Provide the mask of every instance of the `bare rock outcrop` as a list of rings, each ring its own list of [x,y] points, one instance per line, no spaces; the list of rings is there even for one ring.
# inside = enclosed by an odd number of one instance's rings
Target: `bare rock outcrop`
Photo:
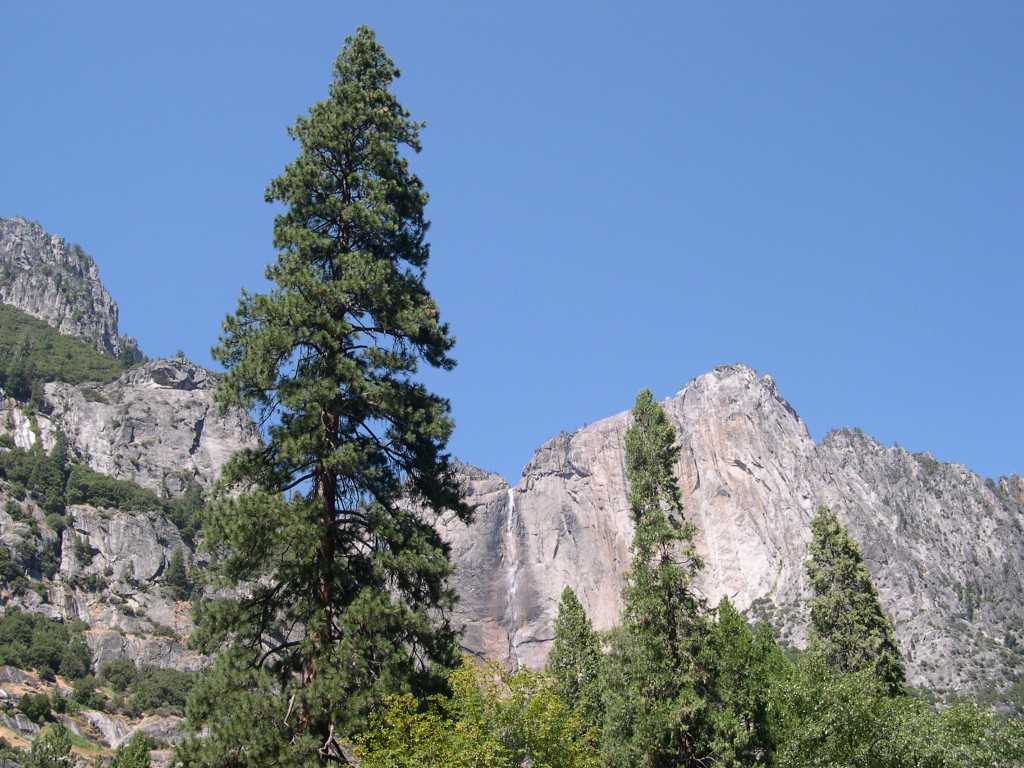
[[[25,588],[6,595],[7,603],[57,619],[86,621],[91,628],[86,635],[97,668],[105,662],[125,656],[139,663],[187,670],[199,668],[203,661],[182,643],[194,629],[189,602],[178,599],[165,580],[165,570],[178,549],[186,560],[194,560],[193,545],[162,513],[151,508],[101,508],[86,504],[67,505],[63,532],[57,537],[47,522],[45,513],[31,496],[10,499],[10,487],[0,487],[0,545],[25,568],[29,579]],[[193,483],[208,491],[214,486],[224,462],[234,450],[258,444],[259,437],[251,420],[241,410],[222,414],[212,401],[215,376],[181,358],[145,363],[107,384],[47,384],[45,392],[49,414],[34,412],[10,398],[0,402],[2,422],[18,447],[26,450],[37,442],[50,452],[59,433],[66,435],[68,452],[97,472],[143,486],[161,496],[177,497]],[[27,564],[44,560],[54,552],[60,553],[56,572],[34,572]]]
[[[771,620],[784,641],[800,647],[805,639],[806,560],[811,518],[820,503],[834,507],[857,539],[885,605],[892,614],[912,685],[926,685],[942,695],[1003,689],[1012,683],[1012,668],[1022,662],[1014,634],[1024,621],[1021,575],[1024,571],[1024,483],[1016,476],[995,483],[978,478],[964,467],[885,447],[857,431],[835,431],[817,446],[793,408],[780,395],[772,378],[738,365],[722,367],[691,382],[663,405],[678,428],[681,456],[676,470],[689,519],[699,526],[698,549],[707,563],[695,586],[713,606],[725,595],[751,616]],[[514,489],[493,475],[467,474],[470,502],[478,505],[476,526],[446,530],[459,566],[460,616],[467,625],[466,646],[510,663],[540,666],[547,654],[560,592],[567,584],[577,592],[599,629],[612,627],[621,611],[619,592],[628,565],[632,527],[626,502],[623,439],[629,418],[625,413],[550,440],[537,451]]]
[[[40,225],[18,218],[0,219],[0,300],[44,321],[62,333],[79,337],[116,358],[127,351],[135,361],[142,359],[136,340],[118,333],[118,307],[100,282],[97,265],[79,246],[69,244],[59,236],[48,234]]]
[[[53,407],[49,419],[60,426],[76,453],[84,457],[92,469],[116,478],[129,480],[158,493],[178,496],[192,480],[209,490],[223,464],[234,451],[257,444],[259,437],[250,417],[238,409],[221,414],[213,401],[214,375],[182,358],[153,361],[137,367],[110,384],[46,384],[46,401]]]

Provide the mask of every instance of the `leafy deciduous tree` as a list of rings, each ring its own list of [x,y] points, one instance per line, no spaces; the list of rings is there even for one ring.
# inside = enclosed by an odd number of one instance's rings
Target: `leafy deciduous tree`
[[[510,676],[493,663],[480,665],[470,659],[450,677],[452,696],[433,696],[425,710],[408,694],[391,700],[388,707],[372,717],[370,729],[360,737],[357,752],[361,768],[463,768],[467,766],[494,768],[517,768],[528,765],[534,768],[598,768],[599,756],[592,732],[586,730],[577,712],[568,707],[558,694],[555,678],[523,669]]]
[[[1024,724],[965,703],[937,712],[911,696],[892,696],[870,669],[845,674],[824,666],[820,661],[811,657],[798,673],[779,685],[773,696],[778,724],[778,745],[774,753],[774,764],[793,768],[816,768],[826,766],[882,766],[886,768],[1009,768],[1024,764]]]
[[[466,521],[470,516],[445,448],[452,427],[448,403],[414,380],[420,364],[451,370],[453,339],[423,281],[429,253],[424,212],[427,195],[401,151],[419,151],[419,128],[388,88],[399,73],[369,28],[361,27],[345,44],[336,62],[329,95],[289,130],[301,153],[268,188],[267,199],[286,205],[275,221],[274,242],[280,254],[265,274],[275,287],[263,296],[245,292],[214,354],[228,369],[218,388],[219,403],[253,410],[266,431],[266,447],[240,452],[226,466],[223,477],[239,493],[215,503],[204,531],[217,556],[222,585],[246,585],[239,599],[205,606],[203,638],[214,643],[231,639],[189,704],[191,722],[209,733],[180,750],[185,765],[308,766],[349,762],[348,739],[365,725],[367,713],[387,695],[428,690],[443,685],[448,668],[458,663],[458,646],[447,616],[454,597],[444,581],[451,570],[447,549],[427,517],[449,509]]]

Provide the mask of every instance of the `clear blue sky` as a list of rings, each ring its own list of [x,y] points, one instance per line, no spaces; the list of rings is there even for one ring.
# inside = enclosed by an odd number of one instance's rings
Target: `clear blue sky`
[[[297,153],[284,128],[325,94],[333,60],[355,26],[369,23],[404,73],[395,90],[412,115],[429,123],[413,167],[430,192],[432,259],[427,282],[459,338],[456,371],[428,377],[431,386],[451,399],[458,426],[450,447],[460,458],[514,479],[543,440],[628,408],[643,386],[664,398],[718,363],[741,362],[772,376],[818,440],[832,427],[858,426],[881,441],[966,464],[985,476],[1024,472],[1024,322],[1024,3],[836,3],[403,2],[6,3],[0,30],[0,216],[22,215],[86,248],[121,309],[121,325],[152,358],[181,350],[202,365],[242,287],[259,290],[271,249],[273,207],[263,202],[264,188]]]

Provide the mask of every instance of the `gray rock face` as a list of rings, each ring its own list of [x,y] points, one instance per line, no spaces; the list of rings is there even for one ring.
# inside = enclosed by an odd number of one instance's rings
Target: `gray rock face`
[[[39,733],[40,728],[26,716],[20,713],[13,713],[9,715],[5,713],[0,713],[0,724],[12,731],[25,735],[35,735]]]
[[[505,663],[516,656],[511,630],[516,623],[514,613],[519,561],[515,548],[516,536],[509,530],[511,497],[507,482],[498,476],[464,464],[460,469],[464,485],[472,502],[477,505],[475,522],[469,528],[452,515],[439,521],[438,526],[444,536],[452,545],[451,558],[459,565],[457,585],[460,595],[458,623],[466,627],[462,640],[465,650],[476,652],[486,649],[489,654]]]
[[[62,534],[59,564],[51,579],[36,573],[27,583],[27,590],[4,593],[4,607],[13,605],[59,620],[82,620],[90,625],[85,637],[93,653],[95,667],[124,656],[139,663],[190,670],[202,667],[202,658],[184,648],[183,640],[194,630],[190,603],[176,599],[165,581],[165,570],[176,549],[191,559],[190,548],[177,529],[160,514],[127,509],[102,509],[87,505],[72,505],[67,508],[68,523]],[[19,552],[22,541],[35,541],[37,546],[55,550],[54,533],[42,524],[43,511],[24,501],[25,514],[33,516],[40,540],[33,538],[28,525],[0,510],[0,544],[10,552]],[[15,671],[9,669],[0,682],[19,682]],[[0,505],[8,502],[0,494]]]
[[[893,616],[911,684],[929,686],[941,694],[1002,689],[1010,684],[1013,667],[1023,661],[1011,638],[1024,621],[1024,603],[1021,599],[1024,557],[1024,483],[1018,475],[992,484],[960,466],[882,446],[856,431],[834,432],[817,446],[793,408],[779,395],[773,380],[742,366],[724,366],[691,382],[664,406],[678,428],[682,455],[676,469],[688,516],[699,527],[698,548],[707,564],[695,586],[714,606],[724,594],[751,616],[770,620],[786,642],[799,646],[805,639],[806,560],[811,518],[820,503],[833,507],[855,535],[883,602]],[[623,439],[629,416],[624,413],[547,442],[537,451],[515,489],[496,476],[466,469],[470,501],[478,506],[475,526],[445,528],[458,564],[459,616],[467,625],[466,646],[511,664],[542,665],[552,636],[551,628],[563,586],[573,587],[600,630],[614,625],[621,609],[619,589],[628,566],[632,529],[626,501]]]
[[[92,469],[119,479],[129,480],[157,492],[178,496],[192,479],[209,490],[223,464],[233,451],[258,444],[259,436],[250,418],[242,411],[220,414],[213,401],[214,375],[182,358],[152,361],[131,370],[109,385],[49,383],[45,389],[47,402],[53,407],[49,419],[61,427],[74,451],[85,458]]]
[[[99,280],[98,270],[93,260],[78,245],[70,245],[58,236],[48,234],[37,224],[14,218],[0,220],[0,300],[48,323],[62,333],[82,338],[102,351],[118,357],[125,350],[130,351],[136,361],[142,359],[136,341],[130,337],[118,335],[118,307]]]
[[[94,738],[98,737],[100,742],[109,748],[116,749],[128,743],[137,732],[142,732],[152,739],[165,744],[175,744],[182,740],[185,732],[183,718],[157,715],[149,716],[134,724],[128,722],[122,717],[91,710],[82,710],[79,715],[95,733],[85,734]],[[67,725],[77,732],[79,730],[73,721],[68,720]]]
[[[103,743],[109,747],[115,747],[126,741],[129,728],[123,718],[92,710],[83,710],[80,717],[95,731],[99,734]]]
[[[47,450],[52,449],[58,428],[66,435],[70,452],[84,459],[93,470],[121,479],[130,480],[157,493],[177,496],[193,481],[208,491],[213,486],[227,457],[236,450],[258,444],[258,433],[244,412],[219,413],[212,401],[215,376],[183,359],[153,361],[133,369],[109,384],[48,384],[45,391],[51,414],[29,416],[18,402],[5,399],[0,414],[18,446],[26,449],[39,440]],[[52,618],[85,620],[91,628],[87,635],[96,666],[123,656],[144,664],[192,670],[202,666],[202,659],[185,649],[182,641],[194,630],[190,605],[169,595],[163,572],[178,547],[189,556],[190,548],[174,525],[158,513],[128,509],[101,509],[87,505],[74,505],[67,508],[70,523],[63,533],[59,570],[52,579],[34,578],[27,592],[8,596],[9,602]],[[13,553],[25,544],[54,549],[54,533],[41,523],[45,515],[30,499],[22,502],[22,515],[35,518],[37,534],[24,520],[15,520],[1,507],[7,501],[0,490],[0,543]]]
[[[175,550],[180,549],[187,555],[189,549],[176,528],[159,514],[97,509],[86,504],[68,508],[72,523],[65,531],[59,577],[50,589],[50,603],[61,607],[64,616],[86,620],[92,628],[87,637],[98,664],[122,656],[159,666],[195,667],[195,657],[183,653],[180,638],[189,635],[193,628],[190,605],[170,596],[162,577]],[[80,561],[75,546],[76,540],[88,547],[87,563]]]

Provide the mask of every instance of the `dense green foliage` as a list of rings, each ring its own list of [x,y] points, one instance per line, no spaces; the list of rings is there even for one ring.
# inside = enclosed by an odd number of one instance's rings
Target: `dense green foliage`
[[[21,696],[18,702],[18,709],[27,717],[34,722],[40,723],[51,715],[51,701],[49,696],[44,693],[35,694],[28,692]]]
[[[61,334],[45,322],[33,317],[10,305],[0,303],[0,386],[12,397],[23,402],[32,402],[38,407],[44,406],[42,385],[53,380],[75,384],[85,382],[109,382],[121,375],[127,369],[126,360],[117,360],[101,352],[78,338]]]
[[[429,253],[424,212],[427,196],[401,151],[419,151],[419,127],[388,89],[399,72],[365,26],[347,40],[335,64],[328,99],[314,105],[289,131],[301,146],[300,154],[270,186],[267,199],[285,204],[273,227],[278,259],[265,271],[274,288],[267,294],[244,294],[213,355],[228,368],[217,389],[220,404],[254,411],[266,431],[265,447],[237,453],[224,468],[225,482],[242,493],[222,496],[203,529],[218,561],[216,586],[252,585],[240,598],[205,604],[200,640],[228,644],[190,702],[189,717],[196,728],[208,727],[208,737],[185,744],[179,756],[186,765],[313,766],[343,760],[345,742],[366,723],[366,716],[387,694],[443,688],[449,667],[458,663],[457,639],[448,618],[454,596],[444,583],[451,569],[446,546],[428,518],[447,509],[466,520],[470,516],[444,446],[452,429],[448,403],[414,380],[421,364],[450,370],[453,340],[423,282]]]
[[[557,683],[553,678],[523,669],[510,676],[493,663],[481,665],[469,661],[450,676],[451,696],[433,696],[423,708],[408,694],[393,698],[371,718],[369,729],[358,738],[356,752],[361,768],[464,768],[471,766],[494,768],[597,768],[600,762],[594,733],[586,730],[578,714],[565,704],[557,692]]]
[[[37,441],[28,451],[10,445],[0,448],[0,479],[7,480],[9,489],[21,489],[17,495],[29,494],[48,514],[62,516],[68,504],[88,504],[96,507],[111,508],[143,512],[150,511],[161,513],[179,528],[187,539],[197,532],[205,503],[201,489],[195,481],[189,483],[184,494],[178,499],[164,498],[130,481],[117,479],[97,472],[73,459],[69,454],[65,438],[59,434],[54,447],[48,454]]]
[[[629,506],[635,526],[631,565],[623,592],[622,630],[611,636],[611,651],[605,665],[605,723],[603,741],[606,762],[612,767],[642,765],[658,768],[699,764],[703,757],[699,747],[705,725],[707,688],[707,675],[698,662],[709,631],[704,603],[691,589],[692,580],[702,565],[692,546],[696,530],[692,523],[682,521],[682,505],[673,470],[679,452],[674,428],[648,389],[638,394],[625,440]]]
[[[600,666],[602,657],[599,637],[577,596],[571,588],[566,587],[562,593],[554,626],[554,637],[546,665],[546,673],[557,681],[559,694],[568,706],[578,711],[583,722],[589,728],[599,728],[603,720],[603,704],[600,687]]]
[[[110,764],[110,768],[149,768],[151,763],[151,752],[148,737],[141,731],[137,731],[129,741],[118,748]]]
[[[10,550],[5,546],[0,545],[0,587],[14,594],[23,594],[29,583],[25,566],[11,555]]]
[[[164,514],[170,522],[176,526],[184,539],[190,542],[194,542],[200,530],[206,503],[205,495],[202,488],[196,480],[189,478],[186,482],[184,492],[176,498],[164,500]]]
[[[0,479],[6,480],[12,488],[18,491],[12,495],[22,495],[28,491],[43,510],[48,513],[62,515],[65,510],[66,499],[65,494],[70,471],[66,440],[59,435],[55,446],[48,454],[37,441],[28,451],[13,446],[0,451]]]
[[[26,669],[35,669],[42,679],[52,680],[58,674],[71,680],[87,676],[91,670],[92,656],[82,631],[84,625],[77,623],[69,625],[10,606],[0,617],[0,664]]]
[[[173,597],[179,600],[187,600],[191,595],[193,586],[189,576],[184,551],[181,547],[176,547],[164,571],[163,578],[168,593]]]
[[[967,703],[936,712],[919,700],[903,695],[892,696],[886,685],[867,670],[854,673],[839,673],[809,656],[807,662],[775,681],[772,696],[774,727],[778,743],[771,757],[777,765],[798,768],[824,768],[834,766],[878,766],[882,768],[986,768],[1007,768],[1024,764],[1024,726],[1020,721],[1003,718]]]
[[[198,677],[193,673],[170,668],[163,668],[147,664],[137,665],[129,659],[119,658],[104,663],[99,670],[100,675],[118,695],[113,708],[131,716],[139,716],[145,714],[166,714],[183,715],[188,697]]]
[[[869,671],[892,695],[903,691],[905,675],[891,620],[882,607],[877,592],[863,563],[858,547],[829,507],[821,506],[812,522],[812,540],[806,565],[813,596],[810,602],[811,622],[808,640],[808,651],[832,669],[846,673]]]
[[[125,693],[138,677],[138,669],[133,661],[122,657],[103,663],[99,670],[100,676],[116,691]]]
[[[183,715],[190,693],[196,682],[196,674],[171,668],[163,668],[150,665],[142,665],[138,667],[136,678],[128,685],[122,711],[130,716],[140,716],[145,714]]]
[[[22,768],[69,768],[77,763],[72,752],[72,735],[62,723],[57,722],[51,725],[47,730],[34,740],[28,752],[18,757]]]
[[[6,738],[0,736],[0,766],[6,767],[12,763],[3,762],[12,760],[17,761],[21,755],[19,753]]]
[[[89,504],[96,507],[113,508],[144,512],[149,511],[165,511],[166,501],[151,491],[129,481],[122,480],[98,473],[81,464],[77,464],[70,468],[65,498],[67,504]]]
[[[792,672],[791,662],[777,646],[769,626],[763,623],[752,629],[744,617],[737,612],[728,598],[723,598],[716,610],[717,620],[711,624],[706,643],[700,654],[700,665],[709,681],[706,689],[704,745],[698,751],[714,756],[714,766],[733,767],[752,765],[764,761],[771,755],[780,734],[772,732],[772,713],[774,688]]]
[[[129,741],[118,748],[110,764],[110,768],[149,768],[151,764],[151,752],[148,738],[143,732],[137,731]]]

